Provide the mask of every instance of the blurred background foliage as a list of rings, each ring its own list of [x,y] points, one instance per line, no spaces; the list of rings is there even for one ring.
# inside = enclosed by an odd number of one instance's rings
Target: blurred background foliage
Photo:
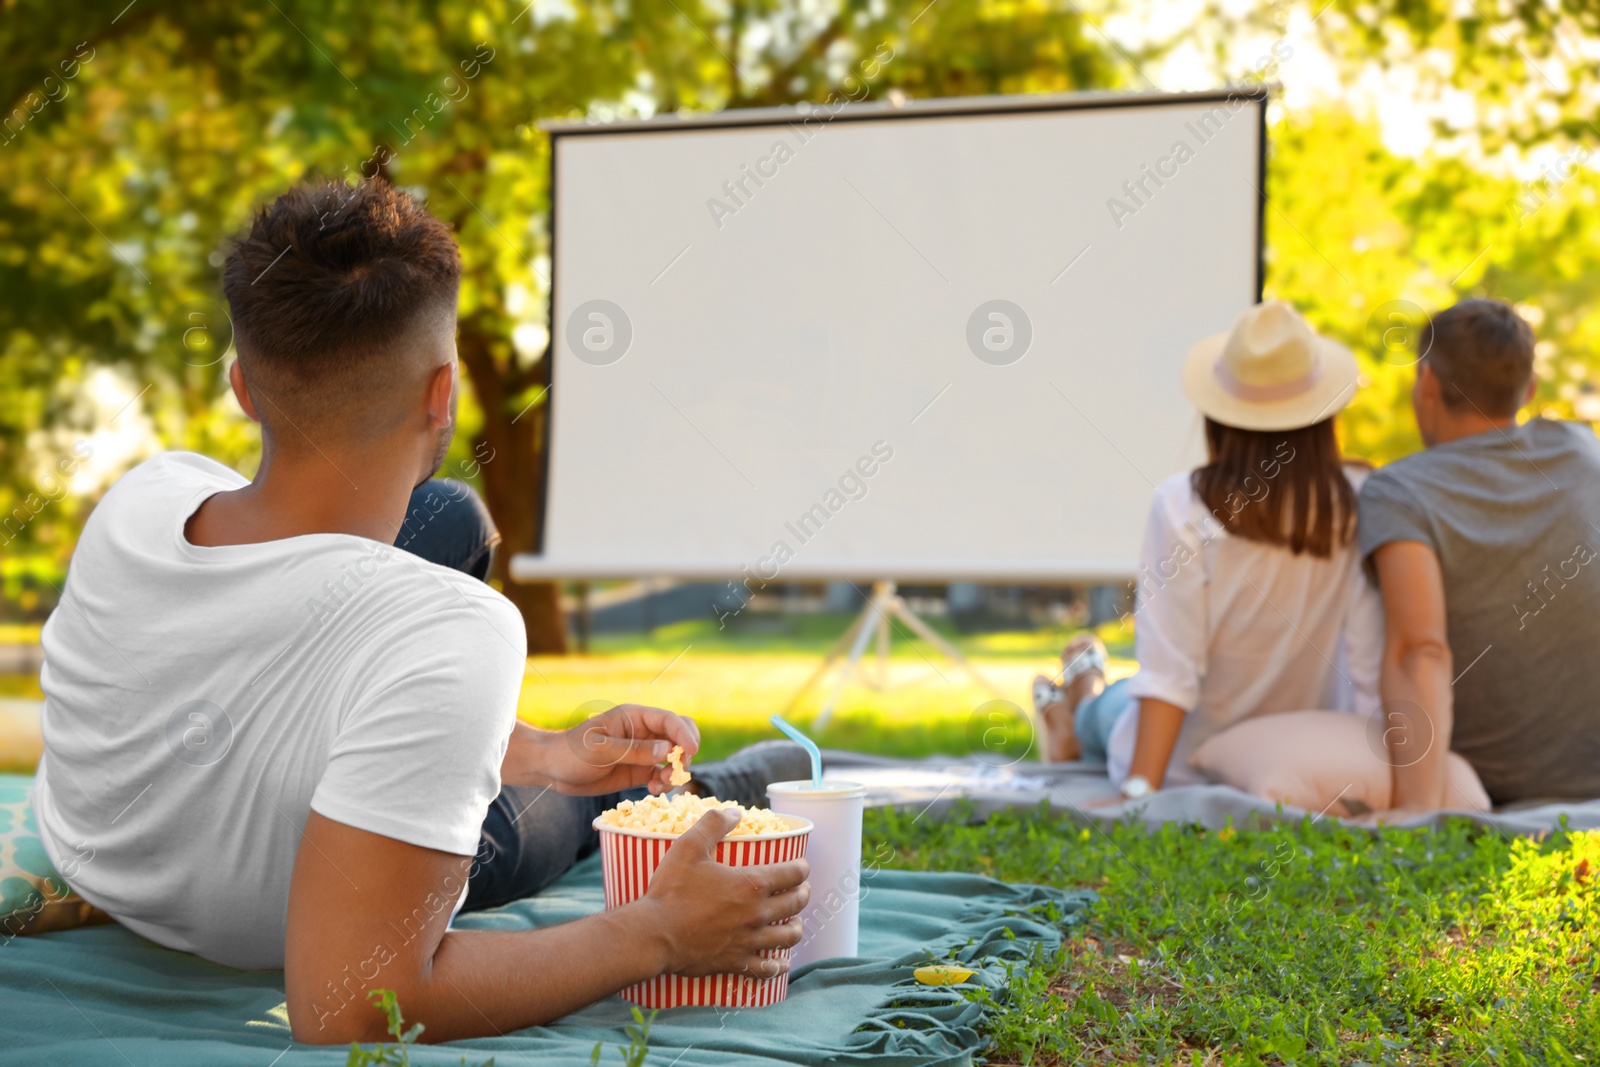
[[[1410,341],[1423,313],[1472,294],[1516,301],[1539,331],[1539,411],[1561,417],[1600,418],[1592,380],[1596,308],[1595,171],[1598,16],[1588,3],[1472,3],[1466,21],[1444,0],[1191,3],[1172,0],[630,0],[313,0],[135,0],[124,8],[65,0],[0,0],[0,564],[4,618],[36,618],[51,606],[92,501],[126,468],[158,448],[197,448],[251,473],[260,441],[225,387],[230,336],[217,282],[225,241],[259,204],[304,176],[380,174],[420,196],[460,234],[465,270],[459,344],[470,393],[446,471],[482,489],[513,551],[536,542],[547,360],[547,140],[536,124],[546,118],[607,118],[848,98],[1202,88],[1256,76],[1286,85],[1271,109],[1267,288],[1359,351],[1368,385],[1341,420],[1347,450],[1380,464],[1419,447],[1408,409]],[[559,652],[565,639],[553,586],[507,587],[528,618],[531,648]],[[887,46],[894,57],[866,76],[862,64]]]

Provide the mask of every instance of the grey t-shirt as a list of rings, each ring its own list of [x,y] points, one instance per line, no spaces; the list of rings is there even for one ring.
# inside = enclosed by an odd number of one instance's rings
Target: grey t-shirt
[[[1525,799],[1600,797],[1600,442],[1588,426],[1535,418],[1514,429],[1488,431],[1430,448],[1384,467],[1369,477],[1360,494],[1359,537],[1364,561],[1382,544],[1415,540],[1433,547],[1443,574],[1449,642],[1456,674],[1452,747],[1474,766],[1496,805]]]

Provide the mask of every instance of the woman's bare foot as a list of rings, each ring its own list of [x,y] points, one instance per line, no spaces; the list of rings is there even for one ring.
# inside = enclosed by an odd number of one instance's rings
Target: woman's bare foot
[[[1060,688],[1050,678],[1038,674],[1033,681],[1034,704],[1042,757],[1047,762],[1060,762],[1076,760],[1081,757],[1081,746],[1077,740],[1074,728],[1075,705],[1070,706]],[[1041,701],[1040,697],[1048,693],[1051,698]]]
[[[1035,677],[1033,689],[1043,757],[1049,762],[1073,761],[1081,758],[1082,750],[1074,729],[1075,714],[1079,704],[1105,689],[1104,663],[1105,651],[1103,644],[1092,633],[1082,633],[1069,642],[1062,654],[1064,686],[1059,686],[1043,675]]]

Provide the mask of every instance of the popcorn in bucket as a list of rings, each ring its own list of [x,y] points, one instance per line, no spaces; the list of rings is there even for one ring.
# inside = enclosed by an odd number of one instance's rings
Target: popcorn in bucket
[[[740,813],[740,822],[716,847],[715,861],[737,867],[776,863],[804,857],[812,825],[808,819],[741,807],[736,803],[681,794],[672,797],[650,796],[636,802],[627,801],[597,817],[593,824],[599,833],[606,909],[614,909],[642,898],[665,851],[707,811],[718,807]],[[764,1007],[786,999],[788,978],[787,970],[770,978],[743,974],[722,974],[693,977],[665,974],[623,989],[620,996],[647,1009],[695,1006]],[[787,961],[792,949],[765,950],[762,957]]]

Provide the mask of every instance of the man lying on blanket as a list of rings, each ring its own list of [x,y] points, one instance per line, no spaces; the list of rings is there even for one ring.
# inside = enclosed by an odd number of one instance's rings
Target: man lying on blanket
[[[804,861],[735,870],[713,862],[714,843],[738,821],[726,811],[707,816],[667,856],[641,902],[555,928],[523,932],[451,931],[457,910],[491,907],[540,891],[596,845],[591,820],[624,792],[666,789],[668,749],[699,750],[693,722],[661,709],[619,706],[566,732],[539,731],[515,719],[527,648],[520,613],[484,581],[498,537],[480,502],[462,482],[427,481],[443,461],[456,422],[458,250],[447,228],[383,181],[298,187],[259,213],[223,267],[239,355],[229,377],[243,411],[262,424],[262,460],[253,482],[198,454],[166,454],[137,467],[112,488],[85,525],[61,603],[43,631],[46,746],[32,797],[41,835],[53,858],[93,852],[69,881],[85,898],[152,941],[242,968],[285,968],[288,1014],[296,1040],[325,1043],[382,1038],[384,1019],[365,1002],[368,988],[390,987],[432,1041],[494,1034],[550,1020],[661,972],[708,974],[776,966],[761,951],[795,944],[808,891]],[[798,746],[770,742],[696,771],[704,791],[758,805],[770,780],[803,778],[809,765]]]

